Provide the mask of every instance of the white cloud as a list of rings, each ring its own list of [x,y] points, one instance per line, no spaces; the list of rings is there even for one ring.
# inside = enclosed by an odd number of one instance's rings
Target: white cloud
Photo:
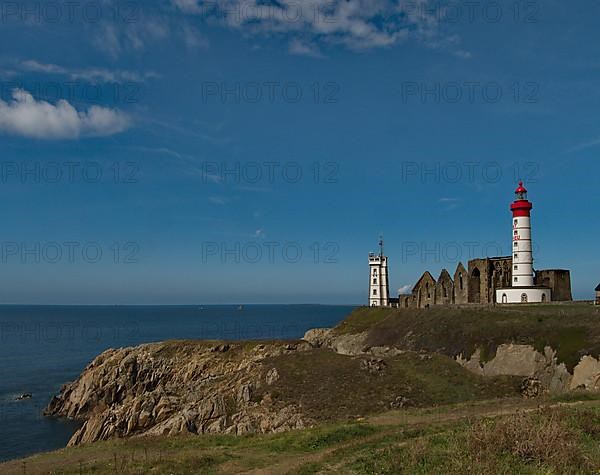
[[[171,0],[173,5],[184,13],[198,16],[202,22],[220,24],[252,34],[263,34],[270,38],[275,34],[289,35],[290,39],[289,53],[314,55],[320,51],[311,44],[340,44],[354,50],[360,50],[392,46],[412,37],[430,48],[445,48],[454,51],[457,57],[470,58],[470,53],[459,48],[460,39],[455,35],[445,34],[440,27],[439,6],[431,0],[415,0],[408,2],[399,0],[287,0],[266,3],[258,0],[224,0],[217,2],[203,2],[199,0]]]
[[[397,291],[399,295],[408,294],[410,294],[412,291],[413,286],[411,285],[405,285],[401,287],[397,290]]]
[[[73,80],[82,80],[94,82],[142,82],[148,79],[158,77],[155,72],[139,73],[134,71],[120,70],[111,70],[100,68],[70,69],[54,64],[42,63],[32,59],[20,62],[18,66],[21,71],[42,73],[66,76]]]
[[[92,40],[96,47],[113,58],[117,58],[125,51],[145,49],[148,43],[167,39],[171,31],[169,24],[167,24],[164,17],[160,16],[144,15],[143,21],[120,24],[119,25],[106,22],[94,26],[94,30],[92,34]]]
[[[84,136],[107,136],[122,132],[131,126],[130,117],[118,110],[96,106],[92,106],[86,111],[78,111],[67,101],[61,100],[54,104],[41,100],[37,100],[27,91],[20,89],[15,89],[12,93],[12,101],[6,102],[0,99],[0,130],[6,133],[40,139],[74,139]]]
[[[204,49],[208,48],[209,44],[208,40],[202,35],[196,29],[189,25],[183,25],[182,30],[183,39],[186,46],[190,49]]]
[[[288,50],[291,54],[319,58],[323,57],[318,48],[314,45],[305,43],[298,38],[294,38],[290,43]]]
[[[180,9],[185,12],[192,13],[201,13],[201,8],[197,0],[173,0],[173,4]]]
[[[212,205],[213,204],[222,206],[226,204],[227,202],[224,198],[216,196],[211,196],[209,197],[209,201]]]

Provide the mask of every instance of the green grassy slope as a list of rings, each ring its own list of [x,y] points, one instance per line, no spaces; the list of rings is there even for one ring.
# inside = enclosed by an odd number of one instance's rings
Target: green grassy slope
[[[507,400],[504,404],[493,401],[472,406],[451,406],[425,410],[393,411],[388,415],[358,423],[335,424],[278,434],[237,436],[221,435],[139,438],[109,441],[37,455],[24,460],[0,464],[0,474],[87,474],[106,475],[171,474],[175,475],[259,473],[268,474],[420,474],[441,473],[461,475],[474,474],[597,474],[600,467],[600,400],[559,406],[549,400],[541,410],[532,402]]]
[[[452,357],[462,354],[469,357],[478,348],[482,350],[482,357],[487,360],[494,356],[497,346],[504,343],[529,344],[541,351],[547,344],[557,351],[559,362],[564,362],[570,370],[583,355],[590,354],[596,357],[600,354],[600,308],[584,303],[555,305],[536,305],[493,307],[433,307],[429,309],[381,309],[359,308],[333,330],[337,334],[344,334],[368,331],[367,346],[397,346],[404,349],[440,352]]]

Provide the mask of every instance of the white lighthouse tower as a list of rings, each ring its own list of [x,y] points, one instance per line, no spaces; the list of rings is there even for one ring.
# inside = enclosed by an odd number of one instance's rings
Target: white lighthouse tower
[[[515,192],[516,197],[510,208],[512,212],[512,287],[497,289],[496,294],[496,303],[534,303],[547,302],[551,300],[551,289],[534,285],[534,278],[532,248],[531,219],[530,215],[533,205],[527,198],[527,191],[521,181]]]
[[[384,254],[383,249],[383,240],[381,237],[379,243],[380,249],[379,256],[372,252],[369,255],[370,280],[369,289],[369,305],[373,307],[384,307],[389,305],[388,265],[387,258]]]
[[[513,255],[512,287],[530,287],[534,285],[531,231],[531,223],[530,212],[533,206],[527,199],[527,191],[524,187],[521,181],[518,187],[515,191],[516,199],[511,205],[511,209],[513,216],[513,233],[512,237],[513,245],[512,251]]]

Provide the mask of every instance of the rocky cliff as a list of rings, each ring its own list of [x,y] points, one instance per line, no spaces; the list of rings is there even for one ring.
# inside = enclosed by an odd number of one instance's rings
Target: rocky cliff
[[[278,378],[277,370],[264,362],[275,356],[311,348],[307,343],[251,343],[167,342],[128,348],[107,350],[90,363],[77,380],[63,387],[59,396],[52,399],[45,412],[49,416],[66,417],[83,421],[81,428],[71,438],[69,446],[104,439],[137,435],[193,433],[222,433],[275,432],[303,427],[312,422],[301,415],[299,408],[293,404],[275,406],[266,392],[259,400],[253,396],[257,389],[274,383]]]
[[[317,329],[307,332],[302,342],[234,342],[176,341],[142,345],[138,347],[107,350],[88,365],[76,381],[66,384],[45,410],[46,415],[79,419],[83,423],[68,444],[74,445],[117,437],[181,434],[275,432],[301,428],[315,423],[354,419],[398,407],[435,405],[514,395],[519,392],[533,397],[543,391],[560,392],[577,389],[600,391],[600,313],[581,305],[490,310],[441,308],[415,312],[360,308],[334,329]]]
[[[461,354],[457,358],[457,362],[474,373],[484,376],[515,375],[530,378],[539,382],[541,387],[553,393],[559,393],[576,390],[600,391],[600,361],[589,355],[584,355],[570,373],[565,364],[558,361],[557,352],[549,346],[545,347],[543,352],[538,351],[530,345],[505,344],[499,346],[493,358],[487,361],[482,361],[480,349],[468,358],[464,358]]]
[[[74,382],[65,385],[47,408],[46,415],[78,419],[83,423],[68,444],[75,445],[113,438],[131,436],[221,433],[236,434],[277,432],[301,428],[323,422],[353,421],[365,416],[407,406],[420,407],[517,395],[518,385],[511,377],[485,378],[471,373],[446,355],[382,350],[380,355],[354,353],[360,346],[360,341],[348,335],[337,348],[338,352],[319,346],[324,342],[224,342],[174,341],[106,351],[95,359]]]

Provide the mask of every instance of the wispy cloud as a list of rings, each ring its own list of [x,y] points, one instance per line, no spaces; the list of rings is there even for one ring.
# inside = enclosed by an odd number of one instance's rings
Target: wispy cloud
[[[150,153],[163,154],[174,157],[183,160],[184,156],[178,152],[173,150],[166,147],[150,147],[136,146],[134,147],[129,147],[130,149],[146,153]]]
[[[448,210],[457,208],[461,202],[460,198],[447,197],[443,197],[438,200],[438,202],[444,204]]]
[[[411,38],[431,48],[451,50],[457,57],[470,58],[470,53],[459,46],[460,40],[459,36],[446,34],[442,28],[432,0],[418,0],[411,2],[392,0],[311,0],[272,2],[267,3],[256,0],[224,0],[216,3],[204,2],[200,0],[172,0],[172,4],[184,13],[198,16],[203,22],[223,25],[229,28],[242,30],[246,33],[263,35],[270,38],[276,35],[287,35],[289,53],[317,57],[321,55],[319,44],[342,45],[354,50],[389,47]]]
[[[92,106],[86,111],[79,111],[67,101],[61,100],[54,104],[41,100],[37,100],[27,91],[20,89],[15,89],[12,93],[12,100],[6,102],[0,99],[0,130],[10,134],[39,139],[74,139],[84,136],[107,136],[122,132],[131,126],[132,121],[129,116],[118,110],[97,106]]]
[[[398,294],[402,295],[405,294],[410,294],[412,291],[413,286],[411,285],[404,285],[397,290]]]
[[[172,34],[172,29],[165,16],[157,15],[145,14],[142,21],[118,24],[106,20],[102,23],[95,25],[92,34],[92,41],[97,48],[112,58],[117,58],[127,51],[138,51],[142,50],[148,46],[148,44],[167,39]]]
[[[461,200],[458,198],[442,197],[444,198],[440,198],[438,201],[442,203],[451,203],[458,202]]]
[[[124,70],[111,70],[100,68],[95,68],[73,69],[49,63],[44,63],[29,59],[18,64],[18,69],[27,72],[35,72],[53,75],[60,75],[68,77],[73,80],[82,80],[94,82],[142,82],[148,79],[159,77],[159,75],[153,72],[148,72],[142,73]]]
[[[580,151],[600,145],[600,137],[595,139],[578,144],[568,149],[566,152],[569,153]]]
[[[317,58],[322,58],[323,56],[316,45],[312,44],[308,44],[304,42],[297,38],[293,38],[289,45],[288,51],[293,55],[306,56]]]
[[[211,204],[222,206],[227,204],[227,200],[225,198],[217,196],[210,196],[208,199]]]

